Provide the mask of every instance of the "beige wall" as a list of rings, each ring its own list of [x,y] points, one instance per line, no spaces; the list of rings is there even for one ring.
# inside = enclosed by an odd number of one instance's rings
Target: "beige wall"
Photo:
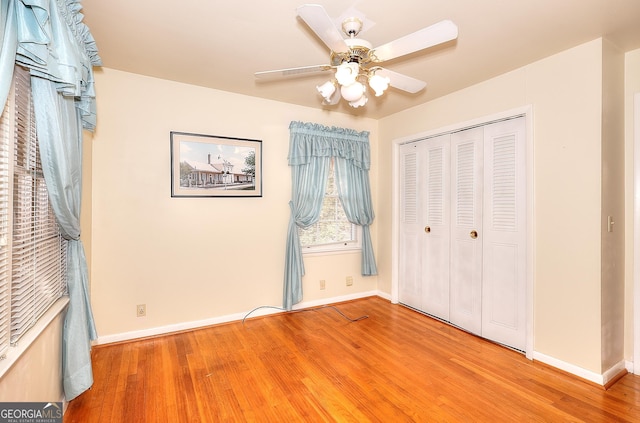
[[[596,373],[601,374],[601,172],[602,154],[601,141],[603,40],[596,40],[531,64],[509,73],[387,118],[380,121],[380,157],[392,157],[392,140],[528,105],[533,107],[534,193],[534,351]],[[379,224],[380,289],[390,293],[391,265],[391,179],[379,179]],[[392,174],[391,160],[380,160],[379,174]]]
[[[625,115],[625,202],[625,320],[625,358],[631,362],[633,355],[633,346],[634,316],[633,312],[634,294],[634,277],[633,273],[634,257],[634,216],[633,212],[634,202],[634,126],[634,95],[640,92],[640,49],[625,53]]]
[[[63,401],[64,397],[62,378],[62,330],[64,322],[64,312],[55,315],[51,321],[21,355],[0,380],[0,402],[54,402]],[[27,343],[26,339],[21,341]],[[43,319],[47,318],[48,314]]]
[[[377,121],[259,99],[127,73],[106,68],[95,74],[99,119],[92,146],[92,246],[91,279],[92,303],[98,331],[101,337],[243,313],[263,305],[282,306],[285,242],[289,214],[290,176],[287,160],[290,122],[296,120],[371,131],[372,162],[377,162]],[[170,130],[263,140],[263,198],[170,198]],[[303,280],[304,302],[368,292],[377,289],[377,277],[360,277],[360,253],[306,258],[307,273]],[[145,303],[148,316],[136,318],[135,305]],[[345,276],[354,276],[354,286],[346,287]],[[320,292],[319,279],[326,279],[327,289]],[[375,164],[371,176],[372,188],[376,187]],[[376,243],[376,222],[371,235]]]

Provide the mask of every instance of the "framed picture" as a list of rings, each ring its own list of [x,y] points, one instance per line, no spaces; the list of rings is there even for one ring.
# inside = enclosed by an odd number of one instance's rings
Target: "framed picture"
[[[257,140],[177,132],[172,131],[170,135],[171,147],[171,197],[262,197],[262,149],[262,140]]]

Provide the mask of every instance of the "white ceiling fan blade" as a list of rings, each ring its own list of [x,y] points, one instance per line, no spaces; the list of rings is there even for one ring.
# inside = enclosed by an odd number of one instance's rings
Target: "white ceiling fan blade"
[[[444,20],[435,24],[393,41],[374,49],[374,53],[379,61],[385,61],[405,55],[439,44],[455,39],[458,35],[458,28],[451,20]]]
[[[291,68],[276,70],[255,72],[255,77],[259,79],[273,79],[283,77],[289,77],[304,76],[315,73],[323,72],[332,68],[328,65],[314,65],[311,66]]]
[[[426,82],[392,71],[382,68],[380,68],[375,71],[375,75],[379,75],[384,77],[388,77],[390,81],[390,86],[411,93],[416,93],[420,91],[426,87]]]
[[[320,5],[312,4],[308,4],[297,7],[297,13],[324,43],[334,52],[347,52],[349,49],[345,42],[341,33],[336,27],[324,8]]]

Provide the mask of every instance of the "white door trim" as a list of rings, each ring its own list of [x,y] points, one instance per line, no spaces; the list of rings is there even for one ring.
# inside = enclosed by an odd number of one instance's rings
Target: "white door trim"
[[[529,105],[456,124],[400,138],[393,140],[392,151],[392,239],[391,252],[392,256],[391,283],[391,303],[398,303],[399,295],[398,279],[399,271],[399,259],[398,255],[399,237],[399,198],[400,192],[399,157],[400,159],[399,148],[401,144],[428,138],[438,135],[495,121],[522,115],[525,119],[526,129],[526,152],[527,156],[526,169],[527,186],[526,190],[527,216],[527,250],[526,311],[526,345],[525,354],[528,359],[533,359],[534,345],[533,319],[534,315],[533,311],[534,291],[535,248],[534,213],[535,206],[534,199],[534,165],[533,126],[533,107]],[[640,295],[636,295],[636,302],[640,304]],[[640,335],[635,337],[640,341]],[[640,140],[636,139],[637,143],[640,144]],[[640,150],[639,146],[636,150]]]
[[[634,230],[633,267],[634,289],[633,322],[634,329],[633,342],[633,372],[640,375],[640,93],[634,94],[634,105],[633,114],[634,126],[633,130],[634,142],[634,156],[633,160],[634,176],[634,186],[633,190],[634,206]]]

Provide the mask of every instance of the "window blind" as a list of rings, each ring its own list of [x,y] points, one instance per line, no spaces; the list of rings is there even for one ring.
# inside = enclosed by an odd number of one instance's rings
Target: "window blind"
[[[27,70],[17,67],[14,76],[14,96],[9,101],[14,101],[13,168],[13,181],[9,183],[12,193],[12,204],[13,210],[11,256],[11,317],[10,342],[15,343],[46,311],[56,300],[66,293],[66,251],[67,241],[61,237],[53,210],[50,205],[39,154],[36,133],[36,129],[30,90],[30,76]]]
[[[13,113],[11,109],[12,102],[8,102],[5,106],[0,119],[0,357],[4,355],[9,346],[10,322],[10,301],[11,289],[9,253],[10,246],[9,239],[9,232],[10,224],[9,220],[11,216],[9,212],[10,208],[10,154],[9,150],[10,146],[11,120],[9,116]]]

